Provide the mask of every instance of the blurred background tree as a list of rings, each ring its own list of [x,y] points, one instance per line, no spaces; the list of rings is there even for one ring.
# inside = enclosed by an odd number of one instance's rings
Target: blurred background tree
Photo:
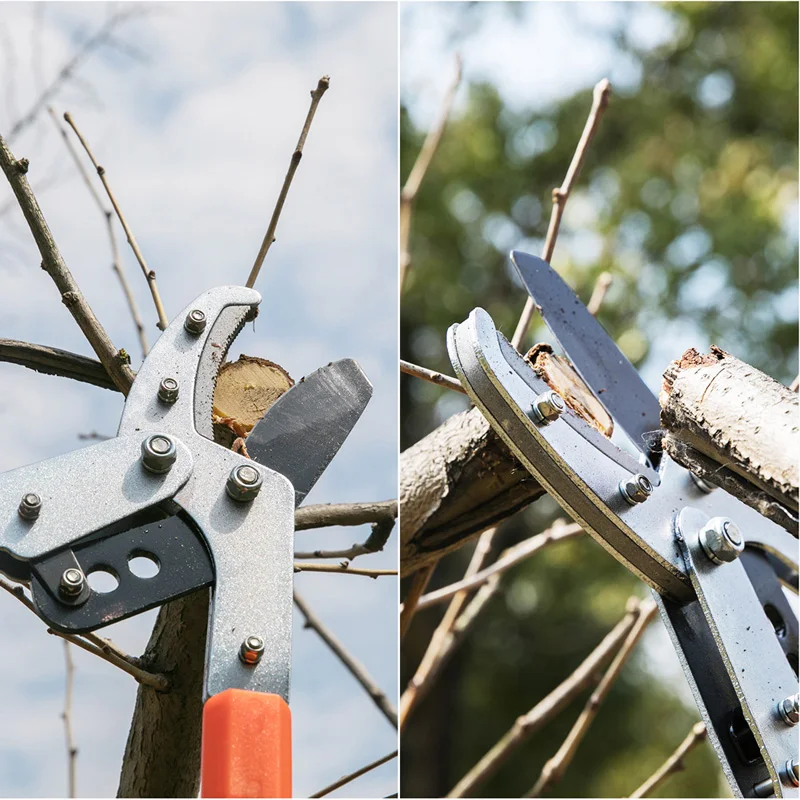
[[[616,4],[615,23],[603,25],[596,38],[632,76],[615,89],[567,208],[552,263],[586,302],[600,272],[609,271],[614,280],[598,318],[656,391],[664,368],[689,345],[705,351],[712,342],[787,384],[797,375],[797,274],[798,6],[792,3],[726,3]],[[469,76],[480,31],[504,21],[533,27],[548,4],[463,4],[448,4],[448,43],[462,51],[467,75],[440,146],[416,198],[410,250],[412,264],[401,300],[401,358],[452,375],[445,347],[445,330],[480,304],[510,339],[525,298],[506,261],[510,248],[541,254],[551,207],[551,190],[562,182],[591,105],[591,84],[547,104],[508,104],[499,86]],[[402,742],[402,795],[442,796],[496,741],[518,717],[566,677],[622,614],[626,597],[645,588],[588,537],[551,547],[510,572],[430,694],[412,714]],[[656,623],[612,690],[567,776],[550,791],[555,796],[618,796],[630,793],[663,762],[698,717],[660,622]],[[582,697],[517,753],[480,791],[485,796],[519,796],[531,787],[546,759],[552,756],[587,698]],[[464,397],[405,375],[401,383],[402,447],[410,446],[467,403]],[[718,796],[727,792],[711,748],[705,743],[661,791],[662,796]],[[414,106],[406,60],[401,63],[401,182],[407,178],[427,128],[415,123]],[[500,550],[546,526],[559,510],[547,497],[503,525],[494,547]],[[421,611],[402,647],[402,686],[410,679],[442,610]],[[460,578],[468,562],[470,546],[440,561],[429,589]],[[400,42],[427,37],[425,14],[403,11]],[[642,36],[629,22],[643,5],[659,11],[648,18],[664,25],[659,36]],[[569,4],[568,25],[584,32],[592,23],[585,4]],[[525,345],[552,339],[538,318]],[[495,58],[504,58],[504,41],[496,41]]]

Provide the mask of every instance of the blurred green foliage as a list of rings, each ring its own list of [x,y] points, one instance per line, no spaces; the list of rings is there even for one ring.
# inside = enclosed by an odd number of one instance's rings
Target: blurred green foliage
[[[641,49],[623,28],[610,36],[640,73],[638,87],[613,94],[568,206],[552,263],[586,301],[600,272],[609,270],[615,279],[599,317],[634,363],[644,364],[655,341],[668,344],[675,325],[693,325],[701,347],[706,338],[786,383],[797,373],[797,265],[798,5],[793,3],[725,3],[665,4],[675,35],[654,49]],[[402,299],[401,356],[407,360],[452,374],[445,348],[445,330],[480,304],[510,338],[525,299],[506,262],[511,248],[540,254],[550,213],[552,187],[560,186],[591,106],[591,87],[544,110],[510,112],[494,86],[471,84],[464,109],[451,120],[416,201],[411,243],[412,266]],[[626,598],[644,587],[589,539],[555,546],[512,572],[433,691],[414,713],[403,740],[402,780],[404,796],[439,796],[447,791],[517,719],[569,674],[622,615]],[[654,675],[640,648],[609,696],[566,777],[550,792],[554,796],[619,796],[629,793],[654,771],[683,738],[699,715]],[[583,697],[522,749],[481,791],[482,796],[517,796],[531,788],[545,760],[552,756],[582,707]],[[456,395],[404,375],[401,387],[403,448],[418,440],[465,403]],[[670,778],[660,796],[720,796],[720,772],[710,747],[704,744],[687,759],[686,770]],[[546,499],[503,526],[500,547],[508,546],[548,523],[557,509]],[[408,681],[430,636],[436,612],[424,612],[403,644],[403,680]],[[407,176],[424,137],[401,108],[401,181]],[[433,587],[462,576],[468,554],[459,552],[440,563]],[[528,343],[544,338],[539,322]]]

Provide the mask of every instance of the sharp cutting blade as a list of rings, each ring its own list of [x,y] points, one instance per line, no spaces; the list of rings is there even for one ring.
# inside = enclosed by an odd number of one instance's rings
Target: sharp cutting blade
[[[616,422],[643,454],[652,457],[647,435],[660,430],[660,407],[658,401],[643,381],[636,370],[572,290],[546,261],[517,251],[511,253],[512,261],[547,325],[578,372]]]
[[[301,503],[337,453],[364,410],[372,395],[372,386],[357,363],[351,359],[344,359],[316,370],[279,398],[252,430],[246,440],[249,454],[255,461],[286,476],[294,486],[296,507]]]

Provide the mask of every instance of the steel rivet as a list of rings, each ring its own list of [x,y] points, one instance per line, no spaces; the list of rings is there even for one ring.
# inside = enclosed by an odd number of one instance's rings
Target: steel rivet
[[[226,489],[229,496],[234,500],[238,502],[248,502],[253,500],[258,494],[262,486],[263,480],[261,474],[255,467],[247,465],[241,465],[234,468],[231,472],[227,482]]]
[[[241,645],[239,655],[240,659],[245,665],[252,666],[258,663],[264,654],[265,646],[263,639],[258,636],[252,635],[245,638]]]
[[[619,484],[619,492],[628,504],[633,505],[643,503],[653,494],[653,486],[649,479],[643,474],[637,474],[622,480]]]
[[[59,590],[64,595],[72,597],[79,595],[83,589],[85,584],[85,577],[81,570],[74,568],[68,568],[63,573],[60,580]]]
[[[184,325],[185,329],[190,333],[194,335],[200,335],[204,330],[207,322],[205,313],[198,309],[193,309],[187,316]]]
[[[158,434],[147,437],[142,443],[142,464],[148,471],[158,474],[169,472],[175,462],[177,457],[177,451],[174,443],[169,437],[162,434]]]
[[[162,380],[159,386],[158,394],[158,398],[162,403],[172,404],[178,399],[179,393],[179,386],[177,380],[168,376]]]
[[[798,700],[798,693],[786,698],[779,703],[777,707],[780,717],[787,725],[792,726],[797,725],[800,720],[800,710]]]
[[[559,418],[566,408],[564,401],[559,394],[551,390],[545,392],[540,395],[532,402],[530,415],[534,422],[541,424],[546,424]]]
[[[738,526],[730,519],[723,517],[716,517],[709,520],[699,533],[699,540],[703,550],[711,561],[719,565],[735,561],[744,550],[744,541]]]
[[[25,519],[32,520],[38,518],[42,505],[42,500],[38,494],[32,492],[25,494],[20,502],[18,509],[19,515]]]

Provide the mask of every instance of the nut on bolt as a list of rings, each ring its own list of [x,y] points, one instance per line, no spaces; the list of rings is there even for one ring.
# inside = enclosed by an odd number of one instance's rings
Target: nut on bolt
[[[797,758],[786,761],[784,769],[787,778],[795,787],[800,786],[800,765]]]
[[[561,414],[565,411],[566,406],[560,395],[554,391],[550,390],[539,395],[531,404],[531,415],[534,421],[541,424],[546,424],[559,418]]]
[[[246,464],[235,467],[231,472],[227,481],[226,489],[229,496],[234,500],[238,502],[250,502],[257,496],[262,486],[263,480],[261,474],[255,467]]]
[[[628,504],[633,505],[643,503],[653,494],[653,486],[649,479],[643,474],[637,474],[622,480],[619,485],[619,492]]]
[[[240,659],[245,665],[252,666],[258,663],[264,654],[265,646],[263,639],[258,636],[252,635],[245,638],[241,645],[239,655]]]
[[[781,718],[788,726],[796,726],[800,720],[800,709],[798,705],[798,694],[794,694],[781,701],[777,706],[778,712]]]
[[[82,571],[76,568],[68,568],[63,573],[60,580],[59,590],[64,596],[74,597],[80,594],[85,585],[85,577]]]
[[[723,517],[714,517],[708,521],[699,533],[699,540],[703,550],[711,561],[719,565],[735,561],[744,550],[744,541],[741,532],[736,524],[730,519]]]
[[[185,328],[190,334],[197,335],[201,334],[205,329],[207,321],[205,313],[198,309],[194,309],[189,312],[186,318],[184,325]]]
[[[25,519],[32,520],[38,518],[42,505],[42,500],[38,494],[31,492],[25,494],[20,502],[18,509],[19,516]]]
[[[147,437],[142,443],[142,464],[149,471],[158,474],[166,473],[171,469],[177,459],[177,450],[175,444],[168,436],[161,434],[156,434]]]
[[[166,377],[160,382],[158,393],[158,399],[162,402],[168,404],[172,404],[178,399],[179,393],[179,386],[177,380],[171,377]]]

